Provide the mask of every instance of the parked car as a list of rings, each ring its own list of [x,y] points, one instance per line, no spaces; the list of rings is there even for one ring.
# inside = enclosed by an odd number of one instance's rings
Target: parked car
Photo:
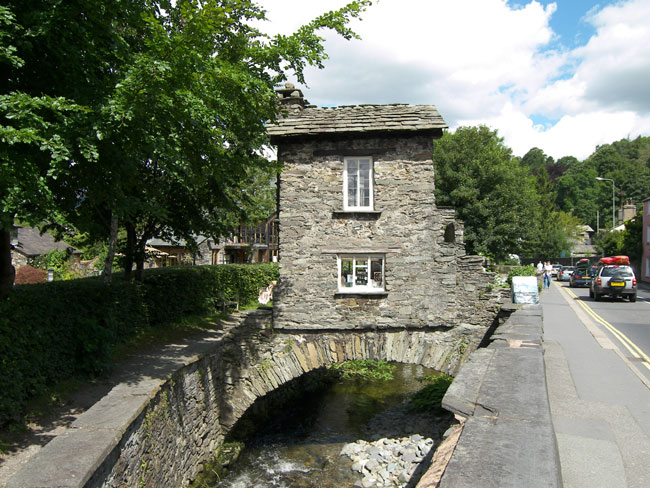
[[[558,272],[557,276],[557,280],[560,281],[569,281],[571,276],[575,270],[575,266],[562,266]]]
[[[570,287],[589,287],[591,280],[590,270],[591,266],[589,259],[584,258],[586,259],[582,259],[576,264],[574,273],[571,276],[569,281],[570,283]]]
[[[592,278],[590,269],[582,267],[576,267],[575,271],[571,275],[569,281],[570,287],[589,287]]]
[[[552,266],[551,277],[556,277],[557,279],[557,274],[559,270],[560,270],[562,266],[559,264],[553,264]]]
[[[611,264],[605,264],[598,267],[596,274],[591,282],[590,291],[590,295],[594,300],[598,301],[604,296],[628,298],[630,302],[635,302],[637,297],[637,281],[633,270],[629,265]]]

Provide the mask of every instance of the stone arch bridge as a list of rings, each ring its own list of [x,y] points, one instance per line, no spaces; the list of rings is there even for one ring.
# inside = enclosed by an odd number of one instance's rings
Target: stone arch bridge
[[[425,329],[274,332],[270,329],[271,313],[266,309],[242,314],[240,318],[231,324],[201,352],[190,357],[167,358],[167,365],[151,368],[158,372],[141,380],[120,384],[76,421],[68,430],[42,449],[5,487],[12,488],[30,486],[65,487],[185,486],[198,475],[204,462],[210,459],[237,421],[256,400],[307,373],[334,363],[360,359],[373,359],[418,364],[452,374],[485,337],[490,324],[476,325],[465,324]],[[75,462],[69,463],[69,456],[75,457]]]

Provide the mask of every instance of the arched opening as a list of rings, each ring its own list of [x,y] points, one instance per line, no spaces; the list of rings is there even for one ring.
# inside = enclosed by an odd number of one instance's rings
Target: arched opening
[[[445,226],[444,235],[444,242],[447,243],[455,243],[456,239],[455,230],[455,225],[454,223],[450,223]]]

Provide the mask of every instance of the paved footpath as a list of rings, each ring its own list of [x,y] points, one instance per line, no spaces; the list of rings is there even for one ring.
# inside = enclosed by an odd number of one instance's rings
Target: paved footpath
[[[551,414],[558,447],[564,488],[650,488],[650,389],[636,374],[614,344],[595,323],[554,281],[551,288],[544,290],[541,297],[544,319],[544,355]]]

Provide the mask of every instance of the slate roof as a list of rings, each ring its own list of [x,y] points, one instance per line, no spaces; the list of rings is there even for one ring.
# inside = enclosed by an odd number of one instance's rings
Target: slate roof
[[[54,250],[61,250],[72,249],[73,254],[82,254],[82,251],[76,249],[62,241],[55,241],[54,237],[47,233],[40,234],[40,232],[37,228],[21,227],[17,227],[17,244],[14,245],[14,250],[28,257],[34,257],[42,255]]]
[[[352,133],[366,133],[395,131],[408,132],[441,130],[448,127],[434,105],[390,104],[388,105],[360,105],[325,108],[308,107],[302,110],[293,109],[289,111],[288,115],[267,127],[272,142],[283,137],[330,135]]]

